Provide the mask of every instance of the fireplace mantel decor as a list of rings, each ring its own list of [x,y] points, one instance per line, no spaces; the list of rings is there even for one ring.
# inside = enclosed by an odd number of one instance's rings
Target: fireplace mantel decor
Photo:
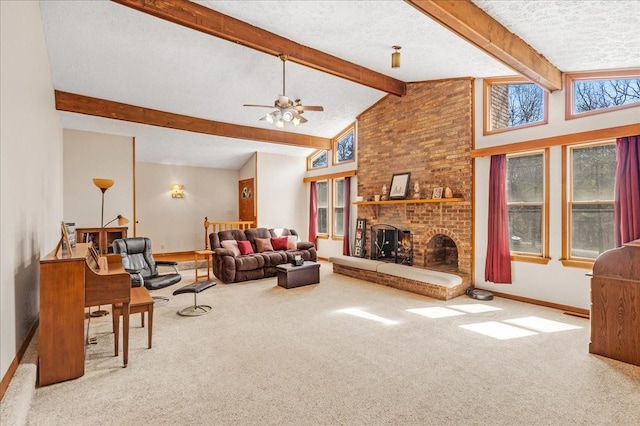
[[[402,173],[394,174],[393,173],[389,195],[389,200],[400,199],[404,199],[407,197],[409,189],[410,177],[411,173],[409,172]]]

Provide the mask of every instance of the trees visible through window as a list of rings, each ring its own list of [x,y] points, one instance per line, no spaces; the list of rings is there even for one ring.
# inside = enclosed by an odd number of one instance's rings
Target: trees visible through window
[[[484,79],[485,92],[484,107],[485,118],[484,123],[484,134],[488,134],[522,127],[547,123],[548,94],[541,87],[522,78],[514,77],[508,78]]]
[[[328,181],[318,181],[317,184],[318,209],[317,224],[317,233],[320,235],[328,235],[328,226],[329,200]]]
[[[640,70],[607,73],[595,73],[573,74],[567,75],[567,100],[567,118],[572,118],[640,105]]]
[[[323,150],[313,154],[313,155],[308,158],[308,170],[313,169],[327,167],[328,165],[328,157],[327,150]]]
[[[512,155],[507,156],[507,191],[510,238],[510,248],[512,252],[538,255],[543,256],[547,255],[545,247],[546,234],[545,211],[546,207],[545,198],[546,185],[545,172],[545,150],[531,153]]]
[[[344,190],[345,186],[345,182],[344,177],[340,179],[334,179],[334,194],[333,213],[334,223],[333,232],[333,236],[344,236],[344,215],[345,197]]]
[[[614,141],[604,144],[574,146],[569,148],[568,206],[567,206],[569,221],[568,237],[570,258],[594,259],[601,253],[614,247],[614,192],[616,161],[616,151]]]
[[[342,163],[355,161],[355,126],[353,125],[339,136],[333,140],[333,148],[334,156],[333,160],[334,164],[338,164]]]

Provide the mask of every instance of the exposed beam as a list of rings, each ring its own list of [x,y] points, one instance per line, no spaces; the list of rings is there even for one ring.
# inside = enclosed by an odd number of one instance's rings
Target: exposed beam
[[[193,132],[232,138],[267,142],[319,149],[331,149],[331,139],[313,136],[232,124],[161,111],[92,97],[59,91],[55,91],[56,110],[78,113],[149,125]]]
[[[168,21],[275,56],[282,54],[287,54],[290,61],[346,79],[356,83],[392,94],[401,96],[406,94],[406,83],[315,49],[300,44],[288,39],[193,2],[185,0],[111,0],[115,2]]]
[[[549,61],[519,37],[512,33],[501,24],[469,0],[404,0],[409,4],[458,35],[476,46],[525,77],[549,91],[561,90],[562,86],[562,73]]]

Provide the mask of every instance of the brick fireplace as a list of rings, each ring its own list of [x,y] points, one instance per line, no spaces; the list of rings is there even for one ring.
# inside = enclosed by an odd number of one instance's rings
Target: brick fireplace
[[[434,188],[450,188],[455,197],[464,198],[462,202],[412,203],[410,199],[404,204],[358,205],[357,217],[366,218],[368,227],[380,224],[390,224],[400,229],[410,229],[413,236],[413,265],[452,272],[455,268],[460,275],[472,276],[472,218],[473,170],[470,155],[473,137],[472,126],[473,81],[467,78],[407,84],[407,95],[400,97],[389,95],[358,117],[358,168],[357,172],[358,194],[366,199],[380,193],[383,185],[389,187],[393,173],[411,172],[411,190],[415,182],[419,183],[422,199],[432,194]]]

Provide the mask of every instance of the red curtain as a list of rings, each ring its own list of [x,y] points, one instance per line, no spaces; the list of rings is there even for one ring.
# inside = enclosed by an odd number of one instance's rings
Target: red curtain
[[[309,228],[308,237],[309,241],[313,243],[317,246],[317,224],[318,210],[317,189],[316,182],[312,181],[310,184],[310,196],[309,219]]]
[[[623,244],[640,238],[640,136],[617,138],[616,143],[617,162],[614,201],[614,221],[615,247],[621,247]]]
[[[343,255],[350,256],[350,212],[351,196],[350,183],[351,177],[345,177],[344,182],[344,204],[343,233]]]
[[[506,165],[507,163],[506,154],[500,155],[492,155],[491,160],[489,183],[489,201],[488,240],[486,261],[485,268],[485,281],[496,283],[511,284],[512,282],[511,272],[507,196],[506,187]]]

